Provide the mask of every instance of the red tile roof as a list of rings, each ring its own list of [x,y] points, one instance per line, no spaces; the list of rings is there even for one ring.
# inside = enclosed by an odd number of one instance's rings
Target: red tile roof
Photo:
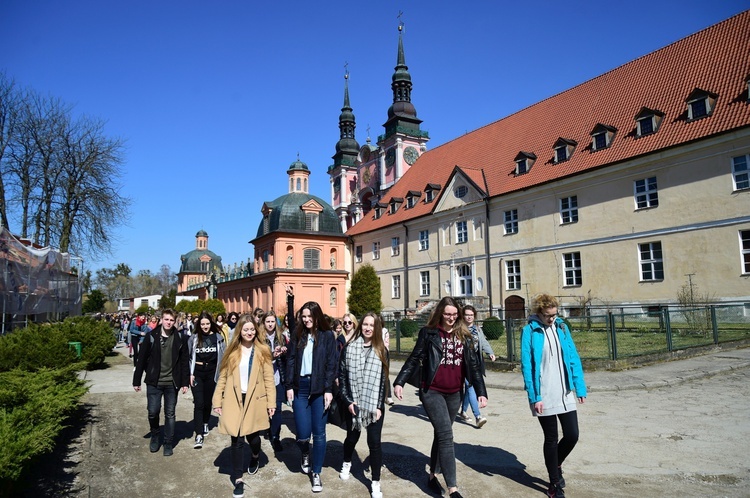
[[[382,202],[387,203],[391,197],[405,197],[409,190],[423,190],[427,181],[445,186],[455,166],[475,170],[484,169],[490,196],[501,195],[736,129],[750,125],[750,106],[747,93],[747,79],[750,72],[750,14],[749,10],[617,68],[602,75],[424,153],[392,188]],[[437,204],[437,200],[430,203],[419,202],[411,209],[400,208],[395,214],[385,213],[375,220],[372,211],[346,232],[350,235],[360,234],[430,214]],[[686,98],[697,88],[719,95],[711,116],[691,121],[687,120]],[[634,117],[644,107],[665,113],[657,133],[637,137]],[[590,132],[599,123],[618,129],[609,148],[592,152]],[[569,160],[555,165],[553,146],[559,137],[577,141],[578,145]],[[515,158],[521,150],[536,154],[537,159],[528,174],[514,176]],[[484,184],[474,175],[470,176],[483,190]]]

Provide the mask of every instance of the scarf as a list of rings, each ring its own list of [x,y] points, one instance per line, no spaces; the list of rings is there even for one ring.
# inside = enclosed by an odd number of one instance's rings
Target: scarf
[[[346,346],[346,361],[348,369],[348,380],[352,399],[356,402],[359,408],[359,414],[353,418],[353,428],[358,431],[376,421],[377,410],[380,405],[379,395],[383,377],[383,364],[375,351],[370,347],[364,347],[364,339],[360,337]]]

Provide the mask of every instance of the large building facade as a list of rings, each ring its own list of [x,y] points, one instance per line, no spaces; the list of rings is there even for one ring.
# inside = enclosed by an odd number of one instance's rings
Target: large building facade
[[[750,10],[429,151],[411,102],[411,78],[406,70],[403,43],[399,34],[398,64],[393,79],[394,103],[376,148],[367,143],[355,155],[354,116],[346,92],[340,127],[352,141],[329,169],[332,182],[332,203],[350,239],[352,273],[365,263],[373,264],[380,279],[385,311],[412,313],[447,295],[458,296],[482,309],[506,316],[523,316],[533,295],[544,291],[559,296],[570,313],[587,306],[649,308],[675,304],[687,285],[693,295],[716,302],[750,302],[750,102]]]

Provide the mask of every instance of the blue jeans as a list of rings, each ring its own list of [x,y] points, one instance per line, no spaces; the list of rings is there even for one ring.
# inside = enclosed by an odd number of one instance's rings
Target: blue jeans
[[[303,454],[310,453],[310,439],[312,434],[313,444],[313,449],[311,457],[312,472],[317,474],[321,473],[326,450],[326,427],[327,417],[324,404],[324,395],[320,394],[310,397],[310,377],[300,377],[298,390],[295,394],[293,401],[293,410],[296,428],[297,444]]]
[[[474,387],[466,379],[465,384],[465,391],[462,408],[462,412],[466,412],[467,409],[470,403],[475,418],[479,418],[481,415],[478,404],[478,401]]]
[[[158,434],[159,428],[159,419],[161,408],[161,404],[162,396],[164,399],[165,428],[164,437],[164,444],[172,444],[174,436],[175,426],[175,413],[178,389],[172,385],[168,386],[155,386],[147,384],[147,404],[148,418],[152,434]]]
[[[429,388],[422,394],[422,404],[434,429],[434,434],[429,463],[430,472],[435,474],[442,473],[446,483],[449,488],[457,486],[456,482],[456,465],[454,443],[452,426],[461,404],[460,392],[449,394],[442,393]]]
[[[276,385],[276,410],[271,420],[270,425],[271,439],[279,439],[282,423],[282,403],[286,398],[286,391],[283,384]]]

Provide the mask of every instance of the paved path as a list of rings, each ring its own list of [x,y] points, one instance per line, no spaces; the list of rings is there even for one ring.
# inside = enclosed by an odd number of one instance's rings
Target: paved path
[[[750,458],[746,449],[750,433],[750,348],[734,350],[717,350],[706,355],[617,372],[598,371],[585,374],[590,397],[579,409],[581,437],[578,445],[565,464],[568,497],[750,496]],[[145,393],[134,393],[131,386],[132,366],[126,358],[115,357],[110,368],[85,374],[92,387],[86,399],[90,420],[73,441],[61,466],[71,482],[58,484],[57,494],[92,497],[174,496],[195,497],[231,497],[232,488],[229,479],[229,438],[213,429],[201,451],[192,449],[192,397],[180,395],[177,408],[177,436],[181,437],[171,458],[148,452]],[[542,433],[537,422],[531,417],[519,373],[487,372],[490,405],[483,413],[489,421],[481,430],[460,421],[454,425],[460,489],[465,497],[543,497],[546,478],[541,449]],[[387,410],[383,434],[384,468],[381,481],[384,495],[405,498],[428,495],[425,468],[432,438],[431,427],[410,388],[402,402]],[[284,408],[283,451],[275,456],[264,440],[260,472],[246,478],[246,496],[277,497],[312,496],[307,476],[299,474],[299,454],[289,427],[293,422],[291,410]],[[354,462],[352,479],[343,482],[337,477],[345,432],[329,425],[327,454],[322,475],[324,490],[319,497],[367,497],[369,480],[357,455]],[[356,448],[360,459],[368,457],[364,436]],[[395,361],[391,369],[394,376],[401,364]]]

